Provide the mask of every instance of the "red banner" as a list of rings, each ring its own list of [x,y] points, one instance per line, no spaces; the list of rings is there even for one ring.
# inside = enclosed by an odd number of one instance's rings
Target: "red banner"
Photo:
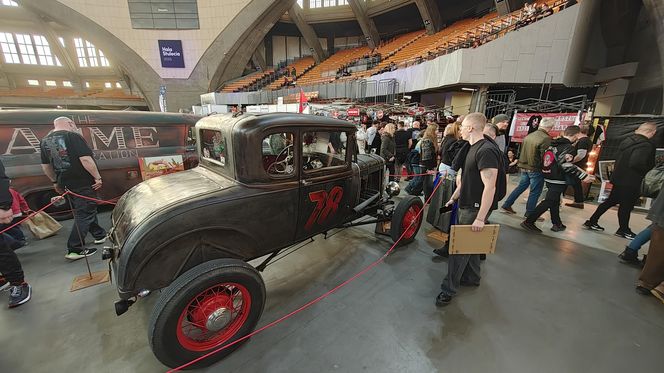
[[[360,111],[359,108],[351,108],[347,109],[347,116],[352,117],[356,117],[360,115]]]
[[[548,133],[554,138],[559,136],[568,126],[573,125],[577,122],[578,113],[517,113],[513,119],[510,134],[512,137],[511,141],[516,142],[522,142],[527,135],[537,130],[542,119],[547,118],[552,118],[556,123],[553,129]],[[583,114],[579,121],[583,122]]]

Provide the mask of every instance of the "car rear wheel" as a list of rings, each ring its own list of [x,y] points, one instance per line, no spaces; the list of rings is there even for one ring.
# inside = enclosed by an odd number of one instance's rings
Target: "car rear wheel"
[[[421,225],[423,218],[423,213],[420,213],[423,208],[423,202],[418,196],[407,196],[401,200],[394,210],[391,221],[390,230],[390,235],[393,241],[396,242],[401,238],[400,244],[407,244],[413,241]]]
[[[148,336],[153,353],[165,365],[172,368],[180,366],[239,339],[253,331],[263,311],[266,294],[264,283],[259,273],[253,267],[242,261],[234,259],[219,259],[200,264],[181,275],[164,291],[154,308],[149,323]],[[241,345],[244,341],[233,345],[186,368],[188,369],[206,367],[222,359]]]

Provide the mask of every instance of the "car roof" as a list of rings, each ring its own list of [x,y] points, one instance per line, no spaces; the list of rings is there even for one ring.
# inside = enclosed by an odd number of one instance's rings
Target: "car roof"
[[[322,128],[328,127],[337,129],[341,128],[351,130],[356,129],[355,125],[349,122],[332,118],[314,115],[286,113],[269,113],[261,114],[247,113],[240,115],[236,115],[228,113],[212,115],[201,119],[197,125],[199,128],[214,129],[226,129],[235,132],[252,132],[256,130],[261,130],[267,127],[280,127],[284,126],[290,128],[297,127],[306,129],[311,127]]]

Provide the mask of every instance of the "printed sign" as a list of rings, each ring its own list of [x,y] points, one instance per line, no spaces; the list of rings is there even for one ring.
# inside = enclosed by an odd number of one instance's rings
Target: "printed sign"
[[[360,115],[360,111],[359,108],[351,108],[347,109],[347,116],[352,117],[356,117]]]
[[[182,44],[182,40],[158,40],[159,50],[161,63],[162,67],[169,68],[185,68],[184,60]]]
[[[550,118],[554,119],[556,124],[549,134],[554,138],[562,134],[567,127],[583,121],[583,115],[579,121],[578,113],[516,113],[512,122],[512,126],[510,134],[512,137],[511,141],[516,142],[523,142],[523,140],[528,134],[536,131],[539,127],[541,120],[545,118]]]
[[[142,179],[145,180],[159,176],[177,172],[184,171],[183,159],[182,155],[170,155],[168,156],[163,156],[139,158],[139,163]]]

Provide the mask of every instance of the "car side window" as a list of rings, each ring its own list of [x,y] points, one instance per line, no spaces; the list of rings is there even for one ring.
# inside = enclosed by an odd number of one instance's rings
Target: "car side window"
[[[201,149],[203,158],[212,160],[224,167],[227,166],[227,161],[228,157],[227,150],[228,152],[226,138],[218,131],[204,129],[200,131],[201,137]]]
[[[294,172],[294,150],[293,145],[294,137],[293,133],[275,133],[267,135],[263,139],[261,148],[262,154],[262,161],[264,169],[269,175],[274,176],[292,175]]]
[[[346,156],[348,133],[341,131],[317,131],[315,132],[307,132],[303,133],[302,144],[302,166],[305,171],[315,170],[328,167],[343,166],[347,164]]]

